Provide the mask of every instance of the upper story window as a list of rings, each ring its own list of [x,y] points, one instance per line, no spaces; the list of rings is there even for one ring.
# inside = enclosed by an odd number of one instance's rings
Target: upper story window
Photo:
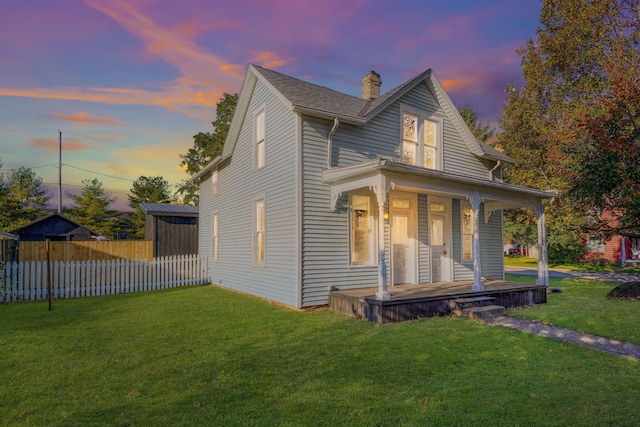
[[[254,116],[254,136],[255,140],[254,153],[254,170],[262,169],[265,165],[266,143],[266,133],[265,110],[263,106]]]
[[[214,171],[213,171],[211,176],[212,186],[212,195],[214,195],[214,196],[218,194],[218,171],[216,170]]]
[[[432,169],[442,170],[442,119],[427,113],[405,107],[402,108],[402,162],[406,164],[414,165]]]

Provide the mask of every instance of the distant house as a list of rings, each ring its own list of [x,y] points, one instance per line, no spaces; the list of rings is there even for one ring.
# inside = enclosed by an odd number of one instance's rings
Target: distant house
[[[502,209],[525,207],[533,209],[538,219],[540,256],[537,286],[548,286],[544,206],[554,193],[502,183],[502,165],[515,161],[474,137],[432,70],[427,70],[381,96],[381,77],[372,71],[362,79],[362,98],[348,95],[251,64],[247,70],[222,154],[191,178],[200,185],[200,253],[211,258],[209,277],[213,283],[297,307],[328,304],[333,289],[352,290],[376,287],[376,307],[391,299],[391,288],[397,285],[428,285],[438,283],[453,290],[456,282],[469,282],[473,292],[484,291],[483,280],[504,280]]]
[[[145,240],[149,240],[154,242],[154,257],[177,255],[189,255],[198,253],[198,226],[199,208],[196,206],[189,206],[162,204],[141,203],[140,206],[145,213]]]
[[[640,263],[640,235],[631,233],[632,234],[614,235],[607,239],[595,236],[586,241],[586,257],[591,258],[595,257],[610,261],[624,263]],[[615,215],[608,211],[601,214],[601,219],[608,222],[610,226],[615,227],[619,225]]]
[[[17,235],[20,241],[43,241],[47,239],[54,241],[87,241],[98,236],[97,233],[58,213],[53,213],[37,219],[27,224],[12,230],[11,234]]]
[[[605,260],[623,263],[640,263],[640,236],[632,235],[616,235],[606,240],[599,238],[591,238],[586,242],[587,252],[587,257],[591,257],[595,256]]]

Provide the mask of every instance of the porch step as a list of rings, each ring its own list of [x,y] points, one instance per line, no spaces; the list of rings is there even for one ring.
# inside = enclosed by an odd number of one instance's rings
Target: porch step
[[[495,301],[495,297],[483,296],[478,297],[462,298],[452,300],[453,305],[450,310],[461,310],[474,307],[479,307],[491,305]]]
[[[489,305],[485,306],[482,306],[467,308],[460,310],[454,310],[453,314],[459,317],[474,319],[484,319],[495,316],[503,315],[506,310],[504,306],[494,305]]]

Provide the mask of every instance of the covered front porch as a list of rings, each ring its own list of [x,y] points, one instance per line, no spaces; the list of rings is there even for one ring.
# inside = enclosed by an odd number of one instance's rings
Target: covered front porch
[[[468,281],[427,283],[410,285],[396,285],[388,288],[389,298],[382,300],[376,296],[377,287],[346,290],[342,290],[335,288],[330,291],[330,301],[329,306],[332,311],[378,323],[392,323],[427,317],[451,315],[456,300],[483,297],[492,298],[492,303],[506,308],[545,303],[547,287],[543,284],[538,284],[504,281],[483,281],[483,290],[474,290],[474,281]]]
[[[373,218],[372,225],[366,232],[370,238],[368,244],[361,247],[372,248],[367,259],[372,261],[374,250],[378,261],[368,263],[378,267],[378,286],[371,300],[381,307],[394,304],[393,285],[407,283],[417,287],[419,283],[431,282],[430,286],[443,281],[450,284],[465,283],[469,286],[468,292],[485,292],[485,280],[503,278],[502,264],[502,249],[487,251],[486,244],[495,240],[502,244],[501,223],[495,224],[490,234],[487,227],[493,214],[501,215],[501,210],[522,207],[533,209],[538,221],[538,246],[540,250],[537,285],[543,288],[548,286],[548,268],[546,246],[545,206],[556,193],[506,184],[493,178],[492,171],[488,171],[488,180],[414,166],[383,158],[352,165],[328,169],[322,172],[323,180],[331,187],[331,209],[335,211],[338,201],[343,194],[350,194],[350,208],[354,212],[364,212],[363,219]],[[463,213],[465,227],[453,233],[451,207],[454,200],[458,203],[467,203],[467,213]],[[351,194],[359,194],[364,190],[370,191],[373,207],[360,203],[355,210]],[[426,195],[427,204],[422,203],[422,212],[411,195]],[[460,282],[469,278],[466,272],[454,271],[454,262],[472,273],[473,281]],[[360,217],[353,217],[350,232],[361,231]],[[489,274],[483,274],[483,257],[486,265],[492,269]],[[485,247],[481,249],[481,233],[483,225]],[[394,197],[400,202],[395,212]],[[396,301],[400,288],[394,289]],[[421,218],[423,226],[422,234],[419,225]],[[397,271],[397,264],[405,270]],[[398,215],[401,221],[393,221]],[[398,245],[403,250],[396,251]]]

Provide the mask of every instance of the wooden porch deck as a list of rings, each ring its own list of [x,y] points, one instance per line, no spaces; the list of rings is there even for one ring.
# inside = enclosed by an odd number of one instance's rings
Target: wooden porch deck
[[[385,301],[375,299],[376,288],[367,288],[348,290],[335,289],[330,291],[330,301],[329,306],[331,310],[357,318],[361,318],[378,323],[392,323],[427,317],[446,315],[451,314],[455,299],[486,296],[495,298],[495,304],[509,308],[514,307],[546,303],[546,286],[526,283],[503,281],[483,281],[484,291],[472,291],[472,281],[459,281],[457,282],[442,282],[411,285],[398,285],[388,287],[392,299]]]

